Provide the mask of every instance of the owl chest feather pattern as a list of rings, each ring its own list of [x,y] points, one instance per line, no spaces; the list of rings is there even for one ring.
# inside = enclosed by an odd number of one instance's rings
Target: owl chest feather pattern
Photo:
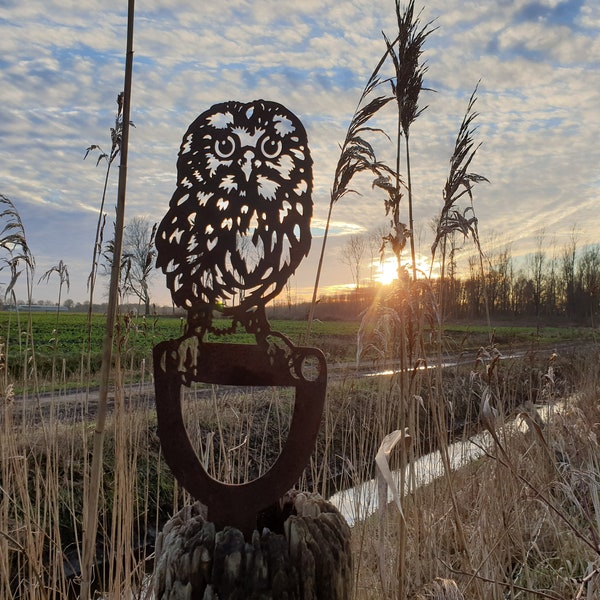
[[[157,237],[158,265],[164,271],[175,302],[187,308],[199,302],[210,303],[244,297],[246,303],[265,302],[279,292],[310,248],[312,164],[303,127],[294,115],[280,105],[258,101],[250,104],[224,103],[199,116],[186,133],[178,161],[178,187],[171,200],[169,211],[161,223]]]

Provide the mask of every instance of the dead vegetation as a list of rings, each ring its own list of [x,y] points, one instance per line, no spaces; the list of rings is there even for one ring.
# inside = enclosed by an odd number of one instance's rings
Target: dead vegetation
[[[403,501],[404,520],[391,504],[386,513],[384,535],[377,514],[356,526],[354,532],[357,572],[356,598],[396,597],[391,583],[401,571],[407,580],[407,598],[476,598],[487,599],[522,598],[577,599],[598,598],[600,593],[600,476],[599,461],[600,409],[596,374],[591,371],[582,391],[564,402],[550,406],[545,423],[533,417],[533,412],[522,412],[508,423],[497,417],[487,425],[492,434],[487,437],[484,456],[464,467],[412,491]],[[398,534],[406,528],[407,548],[402,564],[398,560]],[[383,555],[387,573],[396,574],[382,581],[379,560]]]

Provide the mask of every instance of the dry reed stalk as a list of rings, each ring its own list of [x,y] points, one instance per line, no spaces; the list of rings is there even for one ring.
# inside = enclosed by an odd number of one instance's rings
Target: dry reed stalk
[[[600,416],[596,395],[597,373],[588,378],[588,392],[563,414],[557,413],[544,428],[534,427],[522,429],[506,426],[499,430],[497,441],[490,440],[488,456],[452,474],[450,481],[445,477],[417,490],[405,499],[403,507],[408,527],[406,564],[410,574],[407,597],[424,592],[423,586],[437,578],[454,579],[464,597],[473,597],[475,593],[494,600],[507,598],[574,598],[596,593],[596,570],[600,564],[599,551],[593,548],[600,526],[598,492],[600,487],[597,426]],[[355,527],[356,562],[362,561],[357,598],[374,598],[378,568],[373,559],[376,523],[374,519]],[[457,517],[462,522],[464,541],[468,544],[471,568],[462,560],[456,526]],[[392,548],[397,542],[397,530],[388,526],[386,542]],[[357,532],[361,537],[361,544],[356,543]]]
[[[419,97],[423,87],[423,79],[427,68],[420,60],[426,38],[433,32],[430,22],[420,27],[420,14],[414,15],[414,0],[410,0],[403,9],[400,2],[396,0],[395,4],[398,32],[397,39],[393,43],[383,34],[394,69],[394,75],[391,79],[392,92],[396,100],[398,114],[394,182],[392,187],[378,178],[373,184],[384,188],[389,194],[389,199],[386,203],[386,214],[392,214],[392,233],[384,239],[384,244],[388,241],[394,250],[398,263],[398,270],[400,279],[401,262],[399,250],[404,247],[406,234],[410,242],[413,281],[417,280],[417,269],[414,236],[413,199],[413,188],[411,178],[410,145],[409,141],[410,127],[426,108],[419,108]],[[402,196],[401,189],[400,169],[401,139],[403,135],[405,140],[405,154],[408,200],[408,231],[404,224],[400,222],[400,204]]]
[[[119,285],[122,242],[124,225],[130,115],[130,107],[132,80],[133,46],[134,0],[128,0],[127,40],[125,75],[123,98],[123,113],[122,136],[120,147],[120,166],[115,228],[114,247],[103,350],[101,376],[99,405],[93,445],[92,462],[89,475],[90,479],[84,514],[82,573],[81,595],[86,598],[90,596],[94,558],[96,545],[98,505],[102,474],[104,432],[107,408],[106,407],[111,366],[111,360],[113,345],[113,336],[119,300]]]

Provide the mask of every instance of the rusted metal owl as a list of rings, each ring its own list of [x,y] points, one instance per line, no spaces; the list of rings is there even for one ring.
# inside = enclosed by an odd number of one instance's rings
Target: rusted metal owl
[[[246,103],[231,101],[217,104],[197,117],[184,136],[177,163],[178,178],[176,190],[156,235],[157,264],[164,272],[175,304],[190,311],[203,307],[223,304],[225,314],[232,314],[243,324],[256,312],[264,314],[264,305],[279,293],[311,247],[310,220],[312,216],[312,163],[305,130],[298,118],[282,105],[263,100]]]
[[[156,234],[157,266],[163,270],[175,304],[188,311],[188,325],[182,337],[157,343],[153,353],[159,438],[168,464],[181,485],[208,507],[208,517],[219,527],[234,525],[250,537],[259,515],[275,503],[295,484],[307,463],[317,436],[326,393],[327,365],[323,353],[315,348],[296,346],[287,336],[271,330],[265,314],[265,304],[279,293],[311,246],[310,222],[312,215],[312,163],[305,131],[298,118],[280,104],[259,100],[250,103],[228,102],[215,105],[194,121],[183,138],[177,164],[177,188]],[[212,479],[199,460],[187,434],[182,412],[181,388],[196,382],[222,385],[287,387],[296,389],[294,411],[287,439],[276,462],[260,478],[235,486]],[[208,341],[207,332],[222,334],[230,329],[212,328],[212,312],[217,307],[233,319],[232,329],[239,323],[256,336],[256,344],[233,344]]]

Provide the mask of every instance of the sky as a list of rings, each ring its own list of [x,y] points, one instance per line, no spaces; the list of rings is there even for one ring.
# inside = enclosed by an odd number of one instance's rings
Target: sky
[[[475,188],[474,206],[485,251],[509,247],[514,258],[532,252],[542,241],[549,254],[560,252],[575,230],[579,246],[600,242],[600,3],[596,0],[432,0],[415,4],[423,24],[433,22],[422,54],[428,68],[419,105],[428,106],[412,127],[410,138],[417,249],[426,256],[431,243],[430,221],[439,213],[452,149],[469,98],[477,84],[477,140],[482,143],[471,168],[489,180]],[[396,31],[394,0],[223,0],[219,2],[140,0],[135,9],[133,80],[126,209],[126,220],[142,216],[153,222],[161,220],[176,185],[176,161],[183,134],[199,113],[224,100],[250,101],[259,98],[279,102],[297,114],[305,126],[314,163],[312,249],[291,282],[298,299],[313,287],[339,148],[366,81],[386,48],[382,32],[393,38]],[[8,197],[19,211],[36,264],[33,299],[57,301],[58,277],[37,283],[45,272],[63,261],[69,272],[70,290],[61,297],[79,302],[88,299],[87,285],[105,170],[94,153],[84,160],[86,148],[95,143],[108,151],[118,93],[123,89],[127,17],[127,1],[0,0],[0,193]],[[341,249],[352,234],[364,234],[387,223],[381,193],[372,189],[368,178],[357,179],[357,194],[347,195],[334,206],[321,283],[322,291],[351,282],[351,270],[340,261]],[[152,280],[152,300],[158,304],[171,304],[163,274],[157,271]],[[380,159],[393,163],[394,145],[381,135],[374,142]],[[106,211],[112,227],[118,172],[116,167],[109,185]],[[376,124],[388,131],[395,131],[392,112],[383,114]],[[0,288],[10,280],[6,269],[0,271]],[[104,291],[98,290],[94,299],[101,302]]]

